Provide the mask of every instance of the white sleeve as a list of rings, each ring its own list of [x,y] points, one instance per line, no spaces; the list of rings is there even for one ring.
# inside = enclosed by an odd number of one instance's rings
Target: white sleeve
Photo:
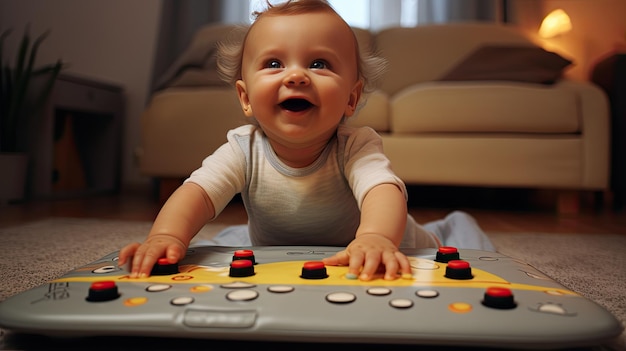
[[[202,187],[210,198],[215,209],[215,218],[228,204],[235,194],[240,193],[245,186],[246,178],[246,165],[245,156],[235,136],[242,133],[247,134],[247,130],[239,128],[229,131],[227,135],[228,142],[219,147],[214,153],[203,160],[201,167],[194,171],[184,182],[192,182]]]
[[[368,127],[354,128],[345,127],[340,129],[339,143],[343,139],[345,139],[344,161],[344,171],[345,177],[348,180],[360,209],[364,198],[369,191],[374,187],[381,184],[396,184],[407,199],[408,197],[405,184],[392,170],[391,163],[384,153],[381,137],[372,129]]]

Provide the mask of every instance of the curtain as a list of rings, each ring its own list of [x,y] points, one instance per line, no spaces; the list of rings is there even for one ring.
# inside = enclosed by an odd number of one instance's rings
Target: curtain
[[[176,60],[189,44],[195,32],[203,26],[213,23],[250,23],[250,0],[162,0],[162,9],[151,82],[151,91],[155,91],[156,84],[160,78]],[[363,6],[369,6],[369,30],[377,31],[386,27],[402,25],[406,26],[461,21],[493,21],[506,20],[506,0],[361,0]],[[351,2],[359,0],[336,0],[332,2]],[[260,0],[263,4],[266,0]]]
[[[502,19],[501,13],[503,8],[501,4],[501,0],[418,0],[418,24],[444,23],[448,22],[471,21],[498,21]]]
[[[369,2],[370,14],[369,29],[375,31],[394,26],[409,26],[468,21],[486,21],[491,22],[504,20],[505,15],[505,0],[364,0]],[[347,0],[335,0],[338,2]]]
[[[184,50],[190,42],[194,34],[198,29],[207,24],[220,22],[225,11],[224,0],[162,0],[162,8],[153,67],[151,82],[151,90],[153,91],[159,78],[169,67]]]

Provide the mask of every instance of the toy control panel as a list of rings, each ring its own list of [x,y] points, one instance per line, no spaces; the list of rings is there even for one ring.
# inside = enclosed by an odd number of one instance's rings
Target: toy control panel
[[[618,336],[623,328],[616,318],[597,304],[564,287],[529,265],[499,253],[446,247],[405,251],[411,261],[412,275],[391,281],[382,279],[382,275],[368,282],[352,279],[344,266],[325,266],[320,259],[333,255],[340,248],[295,246],[230,248],[229,247],[191,247],[182,261],[173,265],[162,259],[156,264],[150,278],[130,279],[127,271],[117,266],[117,252],[74,270],[51,282],[16,295],[0,303],[0,326],[20,332],[57,336],[127,335],[235,340],[378,343],[393,344],[485,346],[525,348],[583,347],[597,345]]]

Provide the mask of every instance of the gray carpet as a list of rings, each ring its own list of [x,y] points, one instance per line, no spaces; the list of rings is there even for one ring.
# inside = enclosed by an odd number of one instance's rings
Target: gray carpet
[[[116,250],[132,241],[143,241],[150,227],[150,222],[87,219],[53,218],[14,227],[0,229],[0,302],[12,295],[47,282],[79,266],[84,265]],[[587,234],[493,233],[487,233],[499,252],[526,262],[555,279],[562,284],[605,307],[624,323],[626,318],[626,236],[613,234]],[[209,239],[225,226],[208,225],[198,234],[197,239]],[[622,335],[610,349],[626,350],[626,335]]]

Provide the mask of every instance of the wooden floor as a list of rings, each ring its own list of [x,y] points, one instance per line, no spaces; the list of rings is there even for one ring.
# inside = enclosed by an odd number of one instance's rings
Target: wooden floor
[[[626,234],[626,209],[616,210],[607,201],[599,206],[584,204],[578,214],[557,214],[554,205],[554,193],[526,190],[419,187],[409,187],[409,212],[421,223],[439,219],[454,210],[463,210],[475,217],[479,225],[487,232],[538,232],[561,233],[609,233]],[[68,217],[152,221],[160,210],[160,205],[150,189],[131,189],[115,194],[63,199],[30,201],[0,205],[0,227],[18,225],[30,221],[52,217]],[[226,224],[246,223],[247,218],[240,200],[233,200],[215,222]]]

